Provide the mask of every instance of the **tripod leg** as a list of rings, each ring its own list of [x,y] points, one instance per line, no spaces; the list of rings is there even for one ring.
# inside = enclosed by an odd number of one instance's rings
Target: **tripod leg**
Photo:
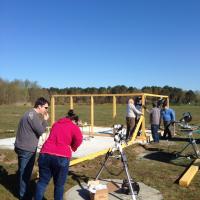
[[[129,185],[131,192],[131,196],[133,200],[137,200],[136,199],[132,186],[131,179],[128,169],[127,161],[127,157],[126,156],[122,150],[123,149],[120,149],[121,157],[124,167],[128,180]]]
[[[104,168],[107,161],[110,155],[112,155],[112,150],[109,149],[107,153],[106,154],[104,162],[102,165],[102,166],[99,171],[95,179],[96,180],[98,180],[99,177]]]
[[[177,155],[181,155],[184,151],[185,149],[186,151],[187,147],[192,143],[189,143],[186,145],[185,146],[181,151],[177,153]]]
[[[197,145],[195,139],[193,139],[192,142],[192,146],[196,156],[196,158],[199,158],[199,153],[200,153]]]

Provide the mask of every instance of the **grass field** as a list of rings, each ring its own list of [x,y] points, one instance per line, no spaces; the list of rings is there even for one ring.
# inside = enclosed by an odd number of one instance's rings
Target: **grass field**
[[[152,144],[144,146],[136,144],[126,148],[125,151],[128,158],[129,170],[132,177],[136,180],[144,183],[159,190],[163,195],[165,200],[184,200],[188,199],[193,200],[200,200],[200,173],[198,172],[188,188],[181,187],[176,183],[181,175],[190,164],[194,158],[180,157],[176,158],[175,152],[181,150],[187,141],[187,134],[177,132],[177,135],[170,141],[161,141],[160,144]],[[15,152],[8,150],[0,150],[0,199],[11,200],[16,199],[16,178],[17,162]],[[101,156],[91,161],[86,161],[71,167],[65,188],[65,192],[71,187],[78,184],[80,182],[85,182],[95,177],[105,157]],[[18,122],[21,116],[29,107],[4,106],[0,106],[0,120],[1,138],[14,136],[16,133],[6,133],[5,130],[16,130]],[[110,126],[113,124],[112,115],[112,105],[105,104],[107,105],[99,105],[95,106],[95,124]],[[183,112],[191,112],[193,119],[191,123],[200,125],[200,111],[199,107],[191,106],[177,106],[172,108],[176,111],[177,119],[181,118]],[[74,106],[83,121],[89,121],[89,106],[85,105]],[[106,164],[112,173],[117,174],[121,170],[122,166],[119,160],[112,159]],[[125,111],[125,105],[117,105],[117,112],[118,116],[116,120],[117,123],[124,123]],[[56,106],[56,119],[64,115],[68,109],[63,106]],[[123,173],[117,176],[109,174],[105,169],[101,175],[101,178],[116,178],[120,179],[126,176]],[[48,187],[45,196],[45,198],[49,200],[53,199],[53,183],[51,182]],[[35,182],[34,178],[31,183],[32,192],[34,194]],[[199,142],[200,134],[195,134],[198,144]],[[189,147],[188,150],[193,151]],[[188,154],[192,152],[184,152]]]
[[[25,106],[5,105],[4,106],[0,106],[0,138],[11,137],[15,136],[15,131],[16,133],[18,123],[20,119],[24,112],[28,110],[30,107]],[[115,120],[112,119],[112,104],[104,104],[100,105],[95,105],[94,110],[94,122],[96,126],[109,126],[111,127],[114,123],[118,123],[125,124],[125,115],[126,105],[118,104],[117,107],[117,116]],[[193,118],[191,123],[194,124],[200,125],[200,108],[197,106],[191,106],[187,105],[189,106],[177,106],[171,107],[175,110],[176,114],[176,118],[177,120],[181,118],[182,114],[185,112],[189,112],[191,113]],[[83,104],[81,105],[75,105],[74,108],[77,113],[82,121],[85,121],[90,123],[90,106],[88,105]],[[65,116],[69,108],[70,107],[66,106],[57,105],[56,108],[56,119],[61,118],[59,117]],[[149,126],[148,121],[148,113],[145,113],[146,118],[146,126]],[[49,122],[50,124],[50,119]]]

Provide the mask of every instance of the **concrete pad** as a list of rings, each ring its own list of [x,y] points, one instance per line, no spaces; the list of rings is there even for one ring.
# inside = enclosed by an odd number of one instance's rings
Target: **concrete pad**
[[[88,137],[84,137],[84,138],[83,142],[76,152],[73,152],[72,156],[76,158],[79,158],[88,155],[92,153],[95,153],[105,149],[107,149],[113,146],[114,146],[114,139],[111,137],[94,136],[93,138]]]
[[[0,148],[3,149],[12,149],[13,151],[14,147],[15,137],[10,138],[0,139]]]
[[[110,148],[110,147],[114,146],[114,139],[111,137],[96,136],[92,137],[84,136],[83,142],[76,152],[73,152],[72,156],[75,158],[79,158],[90,154],[93,153],[95,153],[101,150]],[[14,148],[15,137],[11,137],[13,138],[0,139],[0,148],[3,149],[9,149],[13,150]],[[38,153],[40,150],[41,149],[38,149]]]
[[[114,139],[112,136],[112,128],[108,127],[94,127],[94,132],[97,133],[93,136],[84,135],[84,139],[83,142],[76,152],[74,152],[72,153],[72,157],[76,158],[80,158],[91,154],[94,153],[98,152],[102,150],[108,149],[114,146]],[[10,138],[0,139],[0,148],[3,149],[12,149],[13,151],[14,147],[15,137]],[[50,133],[44,133],[40,138],[38,145],[38,152],[39,152],[43,144],[48,137],[48,134]],[[90,126],[86,126],[81,128],[83,132],[85,132],[89,131]],[[109,137],[104,135],[104,134],[109,135]]]
[[[64,195],[64,200],[90,200],[90,197],[89,192],[87,188],[87,184],[85,183],[81,183],[81,185],[77,185],[68,190]],[[140,189],[138,196],[136,194],[135,196],[137,200],[163,200],[163,196],[162,195],[159,191],[144,184],[145,183],[138,182]],[[113,192],[109,192],[109,200],[132,200],[132,199],[131,195],[129,195],[123,194],[121,190],[120,189]],[[115,182],[121,189],[122,180],[115,180],[117,179],[112,180],[108,179],[109,180],[102,180],[101,182],[102,184],[106,184],[112,181],[113,182]]]

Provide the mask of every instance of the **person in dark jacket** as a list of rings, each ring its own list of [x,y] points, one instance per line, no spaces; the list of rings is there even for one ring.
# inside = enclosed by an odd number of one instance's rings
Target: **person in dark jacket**
[[[35,160],[38,142],[39,138],[45,131],[47,125],[47,121],[49,117],[48,113],[48,109],[49,103],[45,98],[41,97],[37,99],[33,108],[25,113],[21,119],[18,125],[18,128],[16,136],[15,145],[15,151],[18,157],[18,185],[19,189],[18,193],[19,197],[20,200],[26,200],[28,199],[27,195],[29,194],[28,187],[33,168]]]
[[[78,119],[77,115],[72,111],[74,110],[69,110],[68,115],[65,117],[60,119],[53,124],[50,134],[48,138],[45,142],[41,149],[38,161],[39,169],[39,180],[37,183],[36,187],[35,200],[42,200],[46,188],[51,178],[53,177],[54,185],[54,200],[63,200],[64,186],[67,178],[70,159],[72,155],[72,151],[76,151],[79,146],[81,145],[83,138],[81,131],[77,124]]]

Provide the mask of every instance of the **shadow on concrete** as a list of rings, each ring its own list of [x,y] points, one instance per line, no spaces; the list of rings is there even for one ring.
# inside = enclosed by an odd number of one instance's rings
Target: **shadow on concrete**
[[[78,175],[74,172],[73,171],[69,171],[68,174],[68,176],[72,176],[70,177],[77,182],[79,186],[83,189],[83,187],[81,183],[82,182],[87,183],[89,180],[91,178],[84,175]]]
[[[78,194],[79,192],[80,197],[82,197],[84,199],[89,199],[90,197],[89,191],[88,190],[84,188],[83,183],[87,184],[88,180],[89,182],[89,177],[88,177],[84,175],[78,175],[72,171],[69,171],[68,176],[71,176],[72,179],[76,181],[80,188],[80,189],[77,190]]]

